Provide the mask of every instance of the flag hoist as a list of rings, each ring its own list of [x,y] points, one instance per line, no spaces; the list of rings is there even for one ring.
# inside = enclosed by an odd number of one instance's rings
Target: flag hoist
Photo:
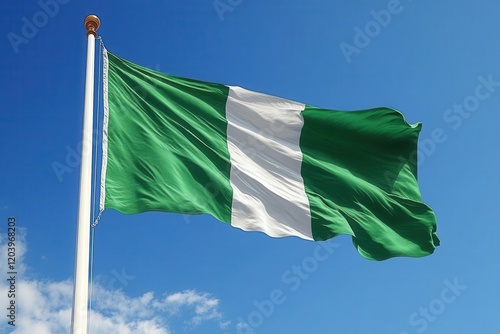
[[[95,45],[95,40],[97,36],[97,31],[100,25],[100,19],[95,15],[88,15],[84,22],[87,33],[88,44],[87,49],[86,78],[85,89],[84,112],[83,141],[80,176],[78,218],[76,250],[74,282],[73,309],[72,307],[71,334],[87,334],[89,277],[89,260],[90,232],[91,224],[90,219],[91,199],[92,161],[92,137],[93,115],[94,85]]]

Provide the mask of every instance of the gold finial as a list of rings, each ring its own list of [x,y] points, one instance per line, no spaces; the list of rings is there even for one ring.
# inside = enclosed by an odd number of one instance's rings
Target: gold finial
[[[87,16],[84,21],[84,25],[87,31],[87,36],[88,36],[93,33],[94,37],[97,37],[97,31],[100,25],[100,20],[97,16],[92,14]]]

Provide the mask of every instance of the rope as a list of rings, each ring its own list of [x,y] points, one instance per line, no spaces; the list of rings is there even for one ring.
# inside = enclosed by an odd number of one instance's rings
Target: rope
[[[91,226],[94,229],[98,224],[101,218],[103,211],[99,211],[99,213],[97,217],[95,219]]]
[[[100,36],[96,39],[98,39],[100,43],[99,70],[99,81],[98,83],[100,89],[101,88],[102,85],[102,75],[103,77],[102,68],[102,62],[103,54],[105,47],[105,46],[101,37]],[[93,228],[95,228],[98,224],[102,215],[103,210],[100,210],[97,217],[94,220],[91,226]],[[98,90],[98,107],[99,105],[98,114],[98,118],[100,118],[100,113],[102,100],[100,96],[101,89]],[[96,185],[97,179],[96,177],[94,180],[94,189],[96,189]],[[93,202],[95,205],[95,193],[94,191],[94,197]],[[94,175],[98,174],[97,173],[95,168],[94,171]],[[96,153],[97,151],[97,145],[96,147]],[[95,166],[97,169],[97,164]]]
[[[98,82],[97,97],[96,134],[94,143],[93,158],[93,176],[92,199],[91,216],[93,217],[95,213],[97,190],[97,171],[98,163],[97,158],[98,156],[99,122],[101,115],[101,95],[102,73],[102,53],[104,45],[100,36],[97,38],[100,42],[100,46],[98,60]],[[90,333],[92,318],[93,281],[94,258],[95,250],[95,228],[102,214],[100,210],[97,216],[91,226],[90,254],[89,273],[89,306],[88,329]]]
[[[98,73],[97,106],[95,139],[94,143],[93,156],[93,183],[92,206],[92,217],[95,213],[95,208],[97,192],[97,171],[98,165],[97,161],[98,153],[99,132],[100,134],[99,127],[101,115],[101,108],[102,104],[101,97],[102,73],[102,54],[104,45],[100,36],[98,38],[100,42],[100,47],[98,59]],[[95,222],[91,225],[95,228],[94,223],[96,226]],[[99,215],[100,218],[100,212]]]

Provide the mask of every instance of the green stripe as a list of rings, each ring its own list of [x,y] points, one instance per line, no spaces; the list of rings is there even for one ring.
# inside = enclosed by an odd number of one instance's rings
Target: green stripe
[[[434,214],[431,209],[422,203],[416,176],[417,169],[416,156],[417,142],[421,124],[410,126],[399,112],[387,108],[383,108],[352,112],[325,110],[307,106],[303,113],[304,121],[300,143],[303,154],[302,175],[311,210],[313,236],[315,240],[325,240],[340,234],[350,234],[357,249],[366,258],[380,260],[396,256],[412,256],[417,257],[430,254],[439,243],[436,234],[436,222]]]
[[[232,191],[229,181],[230,163],[226,140],[227,123],[225,117],[225,108],[228,92],[227,86],[168,76],[131,63],[108,52],[109,62],[108,88],[109,120],[105,207],[115,209],[123,213],[131,214],[147,211],[163,211],[194,214],[207,213],[224,222],[230,222],[231,212]]]

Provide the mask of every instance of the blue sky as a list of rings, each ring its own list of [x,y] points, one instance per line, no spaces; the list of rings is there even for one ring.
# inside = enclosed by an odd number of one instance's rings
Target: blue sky
[[[354,333],[412,334],[417,333],[498,333],[500,326],[500,271],[498,266],[500,223],[498,212],[499,165],[500,43],[498,39],[500,2],[496,1],[363,0],[357,1],[265,1],[261,0],[177,1],[109,1],[45,0],[1,3],[0,123],[1,181],[0,202],[0,310],[7,306],[6,230],[8,217],[15,217],[18,228],[18,315],[16,328],[7,325],[5,315],[1,314],[0,333],[67,333],[69,329],[78,197],[79,159],[82,124],[86,45],[83,19],[93,12],[103,21],[99,32],[109,51],[134,62],[170,74],[243,87],[325,108],[349,110],[386,106],[400,110],[410,123],[422,122],[419,158],[419,180],[424,201],[436,211],[441,245],[432,256],[419,259],[399,258],[378,262],[362,259],[347,236],[336,237],[327,243],[315,243],[293,238],[274,239],[259,233],[243,232],[209,217],[151,213],[128,216],[106,211],[96,230],[94,277],[95,287],[93,333],[259,333]],[[63,173],[55,171],[54,165],[66,167]]]

